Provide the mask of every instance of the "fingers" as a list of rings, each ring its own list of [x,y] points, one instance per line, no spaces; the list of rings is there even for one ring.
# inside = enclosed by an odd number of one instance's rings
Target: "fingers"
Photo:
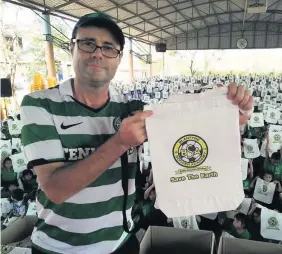
[[[247,111],[252,109],[254,104],[254,100],[253,96],[250,96],[248,101],[242,109],[242,110]]]
[[[240,85],[241,86],[235,87],[236,92],[235,96],[234,94],[232,99],[231,99],[233,104],[235,105],[239,105],[241,102],[242,101],[243,101],[245,93],[245,89],[246,90],[244,86]],[[232,89],[232,94],[234,93],[234,89],[232,85],[232,88],[229,89]]]
[[[134,116],[131,117],[132,122],[138,122],[143,121],[147,118],[153,115],[153,112],[149,110],[148,110],[141,112],[142,111],[137,112]]]
[[[237,92],[237,84],[235,83],[231,83],[228,87],[228,92],[227,97],[229,100],[233,100],[234,99]]]
[[[238,104],[241,109],[244,109],[247,105],[251,97],[251,91],[245,89],[242,100],[241,100]]]

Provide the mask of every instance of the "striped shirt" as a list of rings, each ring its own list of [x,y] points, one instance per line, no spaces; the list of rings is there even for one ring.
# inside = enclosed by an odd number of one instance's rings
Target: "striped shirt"
[[[118,94],[111,87],[109,93],[110,99],[101,109],[95,110],[73,99],[72,85],[74,80],[69,80],[57,87],[32,93],[24,97],[21,107],[21,116],[23,124],[22,133],[22,140],[25,154],[29,162],[30,167],[52,162],[68,162],[80,160],[88,156],[117,132],[122,119],[137,110],[142,110],[142,103],[138,101],[129,101],[122,95]],[[130,236],[123,229],[123,218],[122,214],[123,192],[121,181],[121,162],[120,158],[96,180],[61,204],[54,204],[40,188],[37,197],[37,208],[38,218],[32,236],[32,241],[35,247],[46,253],[71,253],[75,254],[110,253],[120,247]],[[131,209],[135,198],[135,177],[137,166],[137,150],[131,148],[128,152],[129,172],[127,209],[126,211],[128,223],[132,227]],[[82,168],[81,173],[86,170]]]

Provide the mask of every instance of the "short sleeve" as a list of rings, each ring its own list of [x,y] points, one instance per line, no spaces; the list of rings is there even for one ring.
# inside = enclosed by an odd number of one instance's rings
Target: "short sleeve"
[[[30,169],[36,166],[54,162],[59,162],[64,161],[64,150],[58,133],[54,123],[53,118],[48,106],[48,99],[33,97],[31,94],[24,97],[21,106],[21,110],[22,130],[21,132],[22,142],[24,149],[25,156],[27,157],[28,163],[28,168]]]

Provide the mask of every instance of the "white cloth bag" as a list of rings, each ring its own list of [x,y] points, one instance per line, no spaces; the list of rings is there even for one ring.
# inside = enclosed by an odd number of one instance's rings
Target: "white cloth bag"
[[[191,102],[169,103],[166,102],[160,105],[152,105],[154,115],[146,120],[146,126],[150,148],[152,164],[154,168],[153,173],[154,181],[158,198],[158,206],[169,218],[211,213],[228,210],[236,209],[244,197],[242,185],[242,178],[240,160],[240,143],[238,113],[238,108],[227,99],[226,94],[222,94],[223,89],[218,89],[218,95],[206,96],[205,100],[198,99],[203,95],[199,94],[190,94],[186,96],[195,96],[196,100],[191,100]],[[226,150],[226,144],[233,144],[230,146]],[[224,119],[224,121],[216,121],[216,119]],[[213,134],[218,132],[218,136]],[[231,177],[232,181],[228,181]]]
[[[281,149],[282,147],[282,133],[281,131],[279,132],[269,132],[269,148],[273,151],[277,151]]]
[[[282,241],[282,213],[279,213],[276,211],[265,208],[264,207],[261,211],[261,227],[260,232],[261,236],[267,239]]]
[[[21,139],[19,138],[12,138],[12,149],[16,149],[16,150],[20,151],[21,147],[22,143],[21,145]]]
[[[280,112],[276,109],[271,108],[269,107],[266,114],[265,119],[265,120],[267,123],[276,124],[280,116]]]
[[[264,118],[263,113],[253,113],[250,119],[249,124],[252,127],[263,127],[264,125]]]
[[[174,227],[177,228],[190,229],[194,229],[198,230],[199,229],[198,226],[195,216],[188,216],[186,217],[182,217],[172,218]]]
[[[8,148],[1,148],[1,159],[2,161],[6,158],[10,156],[12,154],[12,150]]]
[[[244,139],[243,143],[244,155],[246,158],[251,159],[252,159],[256,158],[260,156],[260,152],[259,147],[257,141],[257,139]]]
[[[255,190],[254,188],[254,193],[253,197],[257,200],[267,204],[271,204],[272,202],[276,186],[277,185],[272,182],[267,182],[260,178],[259,177],[256,181]]]
[[[12,149],[11,140],[1,140],[0,146],[1,144],[1,149],[5,148],[6,149],[11,150]]]
[[[8,126],[10,135],[17,135],[21,134],[22,125],[21,121],[17,120],[8,120]]]
[[[269,132],[282,132],[282,126],[276,125],[270,125],[269,128]]]
[[[26,169],[27,169],[27,158],[26,158],[24,153],[23,152],[21,153],[15,154],[11,156],[10,157],[11,161],[12,159],[12,163],[14,171],[18,173]]]
[[[245,158],[241,158],[241,168],[242,176],[242,180],[245,180],[247,177],[248,170],[248,166],[249,160]]]
[[[246,215],[247,215],[251,205],[252,199],[250,198],[244,198],[241,204],[238,206],[237,211]]]

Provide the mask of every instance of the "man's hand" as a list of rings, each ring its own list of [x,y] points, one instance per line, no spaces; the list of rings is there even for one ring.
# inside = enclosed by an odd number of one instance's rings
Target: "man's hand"
[[[252,109],[254,105],[254,100],[252,96],[250,91],[248,90],[243,86],[242,85],[238,86],[237,85],[236,83],[231,83],[228,87],[228,91],[227,98],[232,101],[232,102],[234,105],[238,105],[240,110],[244,111],[248,111]],[[240,125],[246,124],[249,118],[249,116],[247,116],[243,115],[240,111],[239,121]]]
[[[120,144],[128,149],[132,148],[130,147],[135,147],[143,143],[147,139],[147,135],[145,125],[145,119],[153,115],[153,111],[145,111],[141,112],[137,112],[135,115],[124,119],[121,124],[120,128],[116,135],[117,139]]]

